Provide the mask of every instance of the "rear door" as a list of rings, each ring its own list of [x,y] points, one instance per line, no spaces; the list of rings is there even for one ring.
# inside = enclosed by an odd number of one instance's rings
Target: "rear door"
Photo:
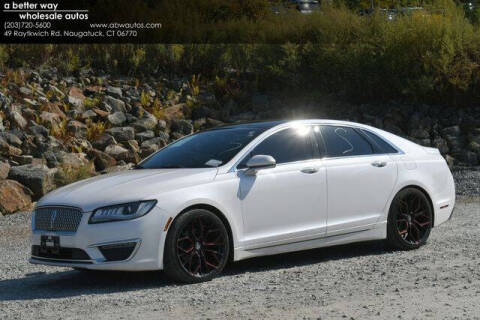
[[[323,125],[321,129],[321,134],[317,133],[316,137],[325,144],[326,152],[325,165],[327,173],[328,212],[327,223],[327,235],[332,235],[352,232],[373,227],[381,215],[382,216],[397,179],[397,165],[388,155],[381,152],[372,140],[360,130],[345,126]]]

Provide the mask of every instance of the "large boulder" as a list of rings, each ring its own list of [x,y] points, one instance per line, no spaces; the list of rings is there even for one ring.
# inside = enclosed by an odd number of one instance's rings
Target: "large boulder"
[[[140,132],[149,130],[153,130],[157,125],[158,121],[156,117],[153,115],[147,112],[146,111],[142,118],[139,119],[133,123],[133,127],[134,127],[136,131]]]
[[[110,134],[118,141],[120,142],[124,142],[129,140],[133,140],[135,137],[135,132],[133,127],[116,127],[108,130],[106,131]]]
[[[8,144],[12,145],[16,147],[21,147],[22,145],[22,141],[16,134],[9,132],[2,132],[0,135],[2,137],[8,142]]]
[[[96,113],[98,117],[103,118],[101,119],[106,118],[107,118],[110,113],[106,111],[96,108],[93,108],[92,111]]]
[[[182,119],[178,120],[172,120],[170,126],[171,131],[174,132],[178,132],[184,135],[188,135],[192,133],[193,131],[193,125],[189,121]]]
[[[85,120],[87,120],[94,121],[98,116],[98,115],[94,110],[90,109],[86,110],[88,111],[83,112],[81,117]]]
[[[69,92],[68,101],[73,105],[77,107],[83,107],[84,100],[86,99],[86,98],[83,93],[82,90],[76,87],[72,87]]]
[[[85,153],[70,153],[61,151],[56,154],[56,156],[57,160],[65,167],[73,168],[77,169],[87,165],[89,163]]]
[[[124,112],[124,114],[127,110],[126,109],[125,102],[122,101],[122,100],[114,98],[114,97],[107,95],[106,97],[105,95],[104,101],[107,105],[111,107],[112,111],[117,112]]]
[[[469,135],[469,140],[478,144],[480,144],[480,128],[476,128],[472,130]]]
[[[11,167],[9,173],[8,178],[17,181],[26,186],[33,192],[33,198],[38,199],[45,194],[55,188],[54,177],[57,170],[48,168],[46,165],[38,165],[28,164],[26,165]]]
[[[107,116],[108,120],[113,126],[120,126],[125,123],[127,119],[124,113],[119,111],[114,113]]]
[[[116,160],[110,155],[106,153],[96,149],[91,149],[89,152],[89,156],[93,159],[95,167],[97,171],[101,171],[116,165]]]
[[[96,138],[92,143],[93,147],[100,150],[104,150],[107,146],[113,144],[117,144],[117,142],[113,136],[109,134],[105,133],[103,133],[103,134]]]
[[[10,169],[10,166],[8,162],[0,162],[0,179],[5,179],[9,176],[8,175]]]
[[[20,111],[16,110],[12,110],[9,114],[10,119],[14,125],[15,126],[23,130],[27,126],[28,122],[27,121],[22,115]]]
[[[4,215],[14,213],[18,211],[30,210],[32,205],[32,191],[26,187],[16,181],[10,180],[0,180],[0,213]]]
[[[165,146],[168,142],[168,135],[164,134],[162,134],[157,137],[144,141],[141,145],[142,149],[146,149],[155,151]]]
[[[41,120],[43,124],[45,124],[49,127],[51,127],[61,122],[61,117],[57,114],[56,113],[43,111],[40,115],[40,120]]]
[[[141,132],[136,134],[136,139],[141,143],[146,140],[148,140],[154,138],[155,136],[154,132],[150,130],[146,130],[148,131]]]
[[[2,137],[0,137],[0,153],[4,155],[11,156],[20,155],[22,154],[22,150],[16,147],[12,146],[9,145],[6,140]]]
[[[121,98],[123,96],[121,88],[117,87],[109,86],[107,86],[106,91],[108,94],[117,98]]]
[[[65,149],[65,148],[64,144],[52,136],[48,136],[47,138],[42,140],[35,138],[35,142],[37,145],[37,149],[35,153],[36,157],[41,157],[44,152],[49,151],[61,151]]]
[[[124,160],[124,161],[129,158],[129,150],[119,145],[110,145],[105,148],[105,153],[117,160]]]
[[[41,125],[38,125],[34,123],[29,128],[30,131],[33,135],[38,136],[36,135],[46,138],[49,136],[49,132],[48,129]]]
[[[76,137],[80,137],[78,138],[84,137],[86,136],[87,126],[83,123],[79,121],[73,120],[71,120],[67,125],[67,131],[74,135]]]
[[[48,103],[43,106],[46,110],[48,112],[57,114],[62,120],[66,119],[67,117],[61,108],[62,106],[63,105],[59,102],[54,102],[56,103]]]
[[[410,135],[415,138],[420,139],[428,139],[430,136],[429,132],[426,130],[422,128],[415,128],[411,130]]]

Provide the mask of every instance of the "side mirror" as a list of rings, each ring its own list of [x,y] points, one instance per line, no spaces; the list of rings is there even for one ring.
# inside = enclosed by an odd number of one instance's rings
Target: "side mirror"
[[[276,161],[272,156],[268,155],[256,155],[251,158],[250,158],[246,164],[246,165],[248,169],[245,173],[247,174],[245,175],[254,175],[257,171],[258,169],[271,168],[272,168],[276,166]]]

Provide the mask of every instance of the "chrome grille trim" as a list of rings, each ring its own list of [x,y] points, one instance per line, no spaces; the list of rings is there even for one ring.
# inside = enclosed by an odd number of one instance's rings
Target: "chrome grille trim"
[[[72,207],[50,206],[52,207],[40,207],[35,209],[34,214],[34,231],[48,231],[71,232],[76,232],[77,230],[83,215],[80,209]]]

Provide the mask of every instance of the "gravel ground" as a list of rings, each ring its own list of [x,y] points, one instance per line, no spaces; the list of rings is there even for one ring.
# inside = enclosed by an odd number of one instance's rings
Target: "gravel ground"
[[[453,220],[433,229],[428,244],[418,250],[404,252],[387,250],[381,242],[369,242],[252,259],[235,263],[227,267],[224,275],[207,283],[191,285],[178,285],[171,282],[160,272],[124,273],[116,272],[88,273],[59,268],[30,265],[26,260],[29,254],[29,214],[25,213],[0,218],[0,319],[88,319],[94,317],[98,319],[173,318],[217,318],[254,319],[261,318],[284,319],[300,318],[315,319],[362,319],[366,318],[385,319],[480,319],[480,198],[479,194],[480,172],[460,170],[455,173],[459,195]]]
[[[474,168],[467,168],[457,167],[452,170],[455,181],[457,195],[480,196],[480,167]]]

